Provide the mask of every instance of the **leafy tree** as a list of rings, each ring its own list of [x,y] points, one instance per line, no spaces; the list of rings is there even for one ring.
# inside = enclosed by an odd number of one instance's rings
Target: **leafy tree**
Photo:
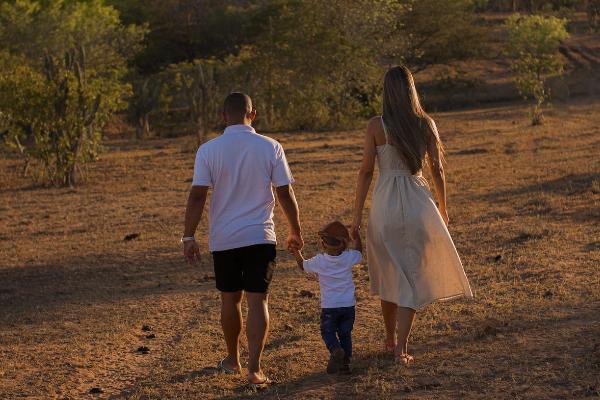
[[[204,142],[211,129],[220,121],[222,108],[222,101],[225,95],[235,89],[235,81],[232,77],[232,73],[235,69],[234,65],[225,61],[197,59],[190,63],[184,62],[170,66],[165,72],[171,83],[172,89],[176,97],[174,101],[184,105],[188,108],[188,112],[190,124],[190,131],[197,137],[197,144]]]
[[[104,6],[101,1],[76,2],[56,1],[44,4],[31,0],[18,0],[0,4],[0,40],[7,47],[0,55],[0,112],[9,127],[4,139],[27,158],[40,160],[45,167],[48,179],[55,184],[77,184],[81,164],[95,158],[101,141],[101,130],[114,112],[126,107],[125,98],[132,88],[122,80],[127,70],[127,58],[139,48],[145,30],[138,27],[121,25],[118,14],[113,8]]]
[[[259,114],[259,123],[263,126],[276,129],[289,128],[303,129],[314,128],[321,129],[348,125],[371,111],[378,92],[377,87],[383,69],[377,48],[385,31],[377,22],[386,18],[390,20],[394,17],[389,11],[394,2],[383,0],[370,1],[364,0],[343,1],[335,0],[324,2],[316,0],[308,0],[300,2],[280,2],[265,19],[265,30],[252,45],[245,46],[238,57],[243,67],[238,74],[240,86],[250,91],[263,114]]]
[[[585,0],[508,0],[481,0],[480,3],[488,3],[480,5],[480,8],[498,11],[511,11],[513,12],[524,11],[532,13],[547,9],[551,9],[557,11],[561,9],[577,9]]]
[[[546,17],[538,15],[522,16],[517,14],[510,17],[506,23],[508,34],[506,46],[507,53],[513,60],[511,68],[515,74],[515,81],[518,91],[526,98],[533,98],[535,102],[532,112],[532,124],[537,125],[543,123],[543,105],[549,96],[545,83],[549,76],[563,73],[563,63],[559,51],[560,42],[568,37],[565,20],[554,17]]]
[[[438,0],[333,0],[325,2],[316,0],[305,0],[300,2],[290,1],[277,2],[269,10],[269,15],[261,17],[264,22],[263,31],[251,45],[244,46],[239,56],[250,78],[248,86],[266,115],[258,121],[272,128],[325,129],[350,125],[357,120],[378,111],[380,106],[381,79],[387,64],[405,63],[418,72],[434,64],[447,63],[481,54],[485,40],[485,28],[477,20],[473,3],[469,0],[446,1]]]
[[[150,136],[150,126],[149,117],[151,112],[157,109],[164,100],[163,91],[164,85],[160,76],[156,75],[136,79],[133,83],[133,95],[128,99],[129,109],[129,121],[134,124],[136,131],[136,138],[143,139]]]
[[[261,21],[255,18],[264,7],[268,7],[271,1],[259,0],[106,0],[121,12],[124,23],[148,24],[149,28],[146,42],[147,46],[136,58],[136,64],[142,73],[156,72],[170,65],[182,62],[192,62],[197,59],[226,58],[231,54],[235,55],[241,46],[252,42],[262,28]]]
[[[397,25],[393,43],[390,47],[390,57],[409,66],[413,72],[418,72],[434,64],[447,64],[457,60],[462,60],[481,55],[486,49],[488,31],[482,21],[475,12],[478,2],[471,0],[401,0],[402,7],[398,11]]]

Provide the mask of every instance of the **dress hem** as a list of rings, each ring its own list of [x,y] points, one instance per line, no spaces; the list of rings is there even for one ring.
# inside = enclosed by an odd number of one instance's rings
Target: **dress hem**
[[[471,294],[467,293],[462,293],[441,297],[436,298],[432,300],[417,306],[410,305],[406,304],[400,304],[400,302],[386,298],[378,293],[372,292],[371,291],[370,295],[379,297],[381,300],[397,304],[398,307],[403,307],[412,309],[416,311],[420,311],[429,305],[438,302],[444,302],[449,301],[463,297],[467,299],[471,299],[474,297],[472,293]]]

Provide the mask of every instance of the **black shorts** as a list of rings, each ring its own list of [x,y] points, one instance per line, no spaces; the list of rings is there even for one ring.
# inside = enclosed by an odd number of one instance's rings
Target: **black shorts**
[[[212,252],[214,264],[216,286],[219,291],[226,292],[233,292],[242,291],[261,293],[267,293],[274,272],[276,255],[276,246],[273,244],[259,244],[250,246],[221,251]]]

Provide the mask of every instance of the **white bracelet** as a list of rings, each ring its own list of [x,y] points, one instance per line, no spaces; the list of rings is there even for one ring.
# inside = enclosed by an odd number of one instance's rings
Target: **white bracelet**
[[[195,241],[195,237],[193,236],[189,236],[185,237],[185,236],[180,239],[181,243],[182,243],[190,241]]]

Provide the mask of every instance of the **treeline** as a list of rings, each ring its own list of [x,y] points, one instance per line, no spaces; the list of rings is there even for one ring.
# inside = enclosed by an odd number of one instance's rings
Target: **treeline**
[[[322,129],[345,126],[377,109],[380,100],[378,86],[385,65],[403,62],[418,70],[437,63],[444,63],[477,55],[483,51],[485,30],[471,0],[440,1],[342,0],[322,1],[318,0],[232,1],[163,1],[151,0],[140,2],[115,2],[127,23],[146,24],[149,28],[145,48],[135,59],[134,65],[150,86],[166,81],[172,84],[164,90],[170,95],[174,110],[187,106],[192,129],[201,137],[219,121],[220,101],[227,92],[236,89],[250,92],[260,109],[258,124],[264,129]]]
[[[488,29],[481,13],[492,9],[529,7],[533,10],[588,9],[592,1],[558,0],[548,1],[450,0],[28,0],[0,0],[0,137],[28,160],[41,160],[46,177],[57,184],[72,184],[77,181],[81,163],[96,158],[103,128],[115,112],[126,114],[140,139],[152,135],[154,115],[159,114],[162,121],[187,121],[187,131],[196,135],[200,143],[220,122],[221,101],[232,89],[251,93],[259,112],[257,123],[261,129],[317,129],[340,128],[380,111],[381,76],[389,65],[404,63],[417,72],[436,64],[444,64],[479,56],[486,51]]]
[[[531,12],[530,13],[542,11],[559,11],[562,9],[568,9],[585,10],[590,2],[585,0],[490,0],[483,3],[483,6],[487,11]]]

